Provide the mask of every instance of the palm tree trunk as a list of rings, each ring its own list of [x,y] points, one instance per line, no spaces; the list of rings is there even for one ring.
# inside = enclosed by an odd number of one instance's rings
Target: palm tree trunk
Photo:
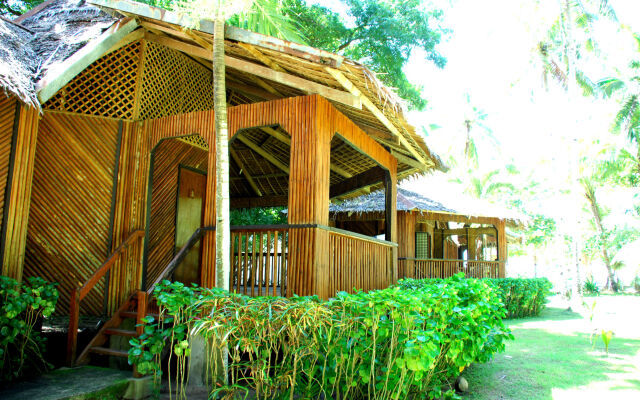
[[[585,192],[585,196],[589,202],[591,211],[595,222],[597,232],[600,238],[601,244],[601,251],[603,260],[604,260],[607,271],[608,280],[607,285],[611,291],[617,292],[618,288],[616,283],[612,265],[610,257],[608,253],[605,231],[602,222],[602,218],[600,209],[597,203],[597,201],[594,188],[588,183],[584,183]]]
[[[230,221],[229,178],[229,162],[227,116],[224,51],[224,38],[225,16],[221,9],[217,14],[214,23],[213,52],[214,107],[215,116],[216,158],[216,267],[216,287],[228,290],[230,279]]]

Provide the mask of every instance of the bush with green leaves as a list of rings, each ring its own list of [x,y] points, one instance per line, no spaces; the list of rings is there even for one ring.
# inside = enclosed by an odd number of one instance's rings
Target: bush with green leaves
[[[519,318],[531,316],[537,316],[544,308],[548,297],[551,293],[552,283],[546,278],[500,278],[488,279],[481,279],[494,288],[499,295],[506,312],[506,318]],[[422,279],[418,280],[410,279],[401,280],[397,285],[403,288],[413,290],[434,285],[439,285],[446,281],[446,279],[432,278],[434,279]]]
[[[0,378],[2,382],[12,381],[28,373],[32,374],[44,371],[50,367],[43,358],[44,344],[44,338],[34,328],[40,318],[50,316],[55,309],[58,297],[58,293],[54,284],[39,278],[28,278],[26,282],[20,283],[13,279],[5,276],[0,276]]]
[[[504,310],[495,289],[483,281],[456,276],[436,284],[408,290],[398,286],[366,293],[340,293],[330,301],[322,301],[315,297],[248,297],[215,289],[211,290],[165,282],[157,288],[155,293],[164,323],[160,324],[150,319],[146,321],[145,334],[131,341],[130,362],[136,364],[139,372],[160,374],[159,361],[165,339],[172,350],[170,356],[178,359],[177,363],[167,362],[166,365],[178,365],[178,371],[173,373],[180,393],[186,377],[186,360],[191,350],[191,336],[197,334],[206,338],[208,345],[209,374],[214,382],[222,369],[219,349],[228,348],[228,384],[216,387],[217,394],[232,396],[254,393],[257,398],[349,398],[360,399],[435,398],[452,395],[450,383],[468,364],[488,361],[495,353],[504,350],[504,341],[513,337],[503,324]]]
[[[596,295],[600,293],[600,290],[596,283],[595,283],[593,279],[588,279],[584,284],[583,289],[584,293],[589,294],[594,294]]]

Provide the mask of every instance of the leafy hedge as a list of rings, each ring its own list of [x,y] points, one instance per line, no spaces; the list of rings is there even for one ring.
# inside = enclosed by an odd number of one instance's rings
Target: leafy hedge
[[[29,278],[26,282],[20,283],[13,279],[5,276],[0,276],[0,382],[10,381],[20,377],[27,373],[33,374],[45,370],[50,366],[43,360],[44,340],[34,328],[42,316],[49,316],[54,310],[59,296],[54,284],[39,278]]]
[[[251,298],[214,289],[190,288],[178,283],[166,282],[156,289],[156,297],[164,319],[164,325],[156,323],[149,317],[144,334],[138,339],[132,339],[129,359],[143,373],[159,373],[159,359],[165,338],[171,343],[171,357],[178,358],[177,385],[183,385],[186,372],[185,361],[191,350],[190,337],[195,331],[209,340],[210,377],[220,376],[219,349],[227,345],[229,381],[227,386],[219,387],[215,392],[233,396],[255,391],[258,398],[348,398],[392,399],[412,397],[439,397],[451,381],[467,366],[475,362],[485,362],[504,348],[504,341],[513,337],[503,324],[504,310],[496,293],[486,282],[456,276],[434,285],[426,285],[411,291],[396,287],[383,290],[353,294],[339,293],[335,299],[323,302],[313,297],[278,298],[274,297]]]
[[[519,318],[531,316],[537,316],[544,308],[546,303],[546,299],[551,293],[552,283],[546,278],[497,278],[493,279],[481,279],[485,282],[494,287],[499,295],[506,311],[506,318]],[[446,280],[433,278],[417,280],[409,279],[402,280],[397,284],[402,288],[413,290],[420,288],[440,284]]]
[[[507,311],[507,318],[519,318],[531,316],[537,316],[545,307],[548,297],[551,293],[552,283],[546,278],[500,278],[498,279],[488,279],[489,283],[498,289],[503,303]]]

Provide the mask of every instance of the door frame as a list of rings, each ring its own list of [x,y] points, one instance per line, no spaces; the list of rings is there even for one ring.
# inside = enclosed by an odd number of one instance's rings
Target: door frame
[[[191,166],[179,163],[178,166],[178,175],[176,191],[176,198],[174,224],[175,227],[174,232],[174,238],[173,255],[175,258],[176,252],[177,233],[178,215],[179,197],[181,181],[181,173],[182,169],[184,169],[207,177],[207,172]],[[206,202],[206,179],[205,181],[205,187],[203,201],[203,206]],[[202,212],[201,221],[200,225],[203,226],[204,218],[204,206]]]

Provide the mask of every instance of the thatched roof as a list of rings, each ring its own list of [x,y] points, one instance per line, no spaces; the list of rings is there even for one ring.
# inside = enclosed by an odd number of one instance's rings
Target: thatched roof
[[[51,84],[53,78],[60,82],[62,77],[71,79],[81,71],[79,65],[68,62],[88,48],[97,48],[106,35],[115,35],[124,23],[139,33],[144,33],[145,40],[155,41],[174,50],[180,51],[204,65],[211,62],[201,52],[208,52],[213,40],[211,21],[193,21],[187,16],[127,0],[49,0],[12,22],[2,21],[0,27],[0,50],[7,55],[0,58],[5,63],[0,73],[0,87],[28,103],[37,105],[36,97],[43,103],[61,88]],[[365,66],[336,54],[230,27],[225,34],[225,54],[239,62],[247,62],[256,68],[267,68],[323,86],[333,91],[362,100],[362,106],[356,107],[330,99],[336,108],[361,127],[364,131],[390,150],[399,161],[398,178],[402,179],[418,172],[446,169],[439,157],[431,152],[421,135],[406,121],[404,103],[391,88],[384,86],[374,73]],[[299,87],[283,84],[261,77],[281,97],[301,96],[310,93]],[[238,86],[254,85],[255,76],[228,67],[228,79]],[[252,102],[265,100],[241,92],[240,97]]]
[[[503,220],[512,227],[520,227],[527,224],[526,218],[509,210],[503,209],[495,205],[489,205],[485,202],[476,199],[472,201],[468,199],[464,204],[456,203],[456,209],[451,208],[451,204],[447,201],[448,207],[437,201],[429,198],[421,194],[398,187],[397,192],[397,210],[424,213],[430,212],[440,214],[479,218],[493,218]],[[348,214],[383,213],[385,209],[385,196],[384,191],[377,191],[372,193],[330,205],[330,212],[334,218],[341,214]]]
[[[346,200],[340,203],[330,204],[330,213],[354,213],[381,212],[385,212],[385,195],[384,191],[377,191],[366,195]],[[397,211],[413,211],[422,212],[427,211],[447,213],[456,213],[456,211],[449,208],[438,202],[425,197],[409,190],[398,188],[397,195]]]
[[[53,66],[71,56],[91,40],[97,37],[114,23],[116,19],[98,8],[88,4],[83,0],[58,0],[47,2],[33,13],[28,13],[17,19],[21,25],[27,28],[35,34],[34,39],[31,44],[41,64],[37,79]]]
[[[39,105],[35,92],[34,80],[33,78],[37,69],[37,58],[31,45],[34,36],[33,33],[13,22],[0,17],[0,89],[6,96],[15,96],[25,103],[38,107]]]

